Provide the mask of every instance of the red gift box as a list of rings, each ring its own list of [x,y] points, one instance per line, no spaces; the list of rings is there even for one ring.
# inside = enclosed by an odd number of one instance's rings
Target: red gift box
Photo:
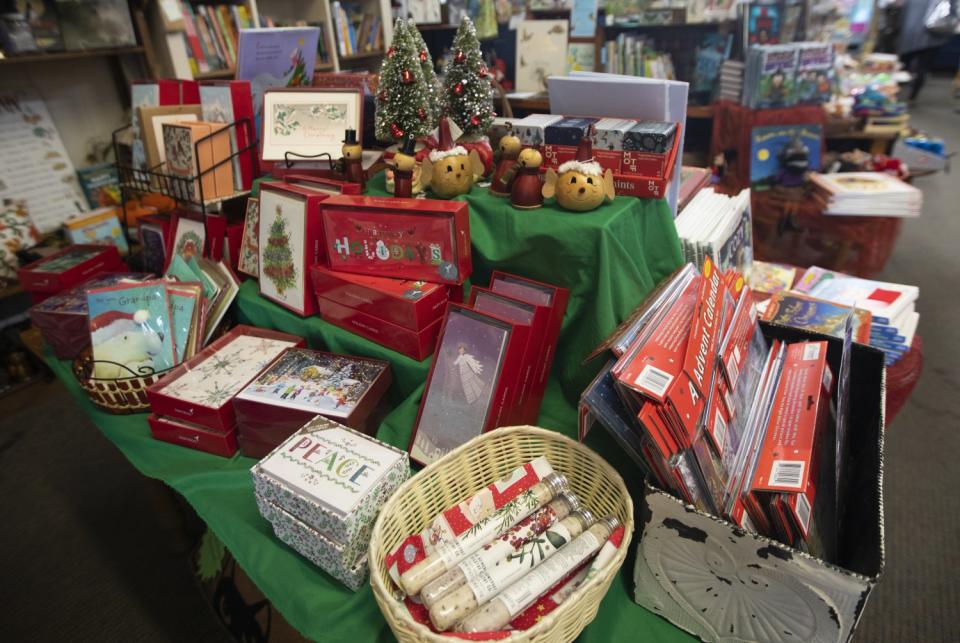
[[[237,430],[232,428],[225,432],[215,432],[208,430],[204,427],[175,419],[151,414],[148,418],[151,434],[155,439],[225,457],[232,457],[238,449],[237,440]]]
[[[267,182],[260,185],[259,254],[259,291],[262,296],[304,317],[311,316],[317,312],[316,300],[312,293],[307,274],[309,267],[323,260],[323,236],[320,213],[322,203],[329,198],[327,194],[280,182]],[[281,260],[274,264],[269,257],[275,248],[286,247],[287,265]],[[279,232],[281,224],[283,232]]]
[[[449,296],[448,287],[426,282],[393,279],[333,271],[323,266],[312,266],[311,272],[314,289],[316,295],[416,332],[420,331],[437,321],[443,315]]]
[[[414,331],[389,322],[380,318],[340,304],[323,297],[318,297],[317,301],[321,318],[330,323],[411,358],[420,361],[432,354],[436,345],[436,340],[442,325],[443,317],[438,319],[420,331]]]
[[[271,441],[264,441],[253,439],[237,433],[237,440],[241,453],[246,457],[253,458],[257,460],[261,460],[274,450],[277,446]]]
[[[370,428],[367,423],[391,383],[390,363],[380,360],[297,348],[284,351],[233,399],[239,435],[258,442],[271,443],[276,447],[318,414],[362,432]],[[355,400],[347,397],[351,392],[335,391],[333,395],[342,395],[348,399],[338,400],[338,408],[330,408],[330,394],[326,384],[336,385],[336,380],[324,376],[323,370],[332,371],[331,375],[342,373],[344,368],[352,368],[348,375],[355,381],[349,388],[356,388],[359,395]],[[294,386],[299,389],[289,393]]]
[[[340,195],[330,197],[321,206],[324,239],[327,246],[327,265],[331,270],[386,277],[461,285],[472,273],[468,204],[461,201],[453,201]]]
[[[678,124],[672,147],[667,155],[652,155],[664,158],[663,169],[659,176],[625,172],[622,167],[620,173],[614,173],[615,190],[618,195],[633,196],[643,198],[664,198],[668,187],[672,178],[677,154],[682,136],[681,125]],[[631,159],[640,157],[649,153],[629,152]],[[623,165],[626,166],[629,160],[625,155]]]
[[[146,391],[153,413],[200,425],[207,429],[223,433],[233,430],[236,424],[236,416],[231,401],[235,394],[259,374],[261,370],[286,348],[304,346],[303,338],[276,331],[239,324],[189,360],[171,370],[166,376]],[[209,393],[198,389],[207,376],[216,377],[228,367],[227,358],[240,362],[232,367],[241,370],[229,384]],[[238,361],[232,353],[238,350],[243,356]],[[250,341],[251,338],[265,340],[261,342]],[[233,342],[242,342],[241,346]]]
[[[39,303],[51,295],[80,284],[103,272],[127,270],[115,245],[94,245],[78,244],[69,247],[20,268],[17,272],[18,279],[22,288],[34,295],[33,303]]]
[[[294,185],[308,189],[317,191],[331,195],[343,194],[348,195],[358,195],[362,194],[362,188],[360,184],[332,178],[294,173],[284,176],[284,180],[287,184]]]
[[[543,341],[543,352],[530,389],[530,396],[539,403],[544,395],[569,297],[568,289],[497,271],[491,275],[490,288],[493,292],[515,298],[528,303],[551,307],[551,315]]]

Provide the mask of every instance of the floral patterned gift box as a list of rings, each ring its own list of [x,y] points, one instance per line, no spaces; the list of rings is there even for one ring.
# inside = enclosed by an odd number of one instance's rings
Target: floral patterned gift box
[[[316,417],[251,469],[258,502],[265,501],[274,504],[315,530],[333,545],[326,547],[328,558],[337,558],[349,568],[366,551],[371,527],[381,507],[393,491],[409,477],[408,457],[405,452],[322,417]]]

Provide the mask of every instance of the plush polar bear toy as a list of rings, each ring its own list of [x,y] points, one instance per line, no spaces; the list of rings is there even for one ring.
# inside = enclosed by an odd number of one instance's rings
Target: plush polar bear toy
[[[148,310],[139,310],[134,313],[126,313],[119,311],[108,311],[97,316],[91,320],[91,339],[95,364],[94,377],[108,379],[131,377],[138,374],[148,374],[154,367],[154,357],[162,351],[163,335],[149,328],[146,324],[149,318]]]

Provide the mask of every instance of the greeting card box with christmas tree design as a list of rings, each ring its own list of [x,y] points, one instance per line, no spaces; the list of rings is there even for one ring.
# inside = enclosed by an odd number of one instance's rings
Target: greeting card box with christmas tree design
[[[158,440],[175,444],[225,457],[232,457],[238,449],[236,428],[226,432],[214,431],[202,426],[174,418],[158,415],[149,415],[148,420],[152,437]]]
[[[316,417],[251,469],[256,494],[259,501],[269,501],[333,542],[330,553],[349,567],[366,551],[372,525],[383,503],[409,477],[409,462],[405,452],[322,417]]]
[[[261,442],[272,442],[275,448],[317,414],[333,418],[352,428],[363,431],[368,428],[367,420],[378,405],[391,382],[390,363],[380,360],[342,355],[305,349],[295,348],[284,352],[237,395],[233,402],[240,434],[249,439]]]
[[[227,432],[235,428],[236,418],[231,401],[236,394],[286,348],[304,346],[303,338],[271,330],[239,324],[192,358],[174,369],[165,377],[146,391],[154,413],[200,425],[209,430]]]
[[[324,253],[320,211],[322,203],[329,195],[280,182],[267,182],[260,185],[260,207],[258,240],[259,264],[259,291],[262,296],[304,317],[316,314],[316,302],[310,290],[307,273],[309,267],[322,261]]]
[[[438,335],[443,323],[443,316],[421,330],[417,331],[391,323],[377,316],[341,304],[321,296],[316,298],[320,316],[325,321],[420,362],[433,353]]]
[[[468,203],[452,201],[341,195],[329,197],[321,206],[324,239],[326,244],[327,266],[331,270],[376,276],[450,284],[461,284],[469,278],[472,270]]]
[[[442,317],[449,295],[448,287],[432,283],[379,277],[334,271],[319,265],[310,268],[315,295],[374,316],[418,333]]]
[[[38,303],[51,295],[75,286],[101,273],[111,271],[121,271],[126,269],[116,246],[110,245],[99,245],[77,244],[69,247],[24,266],[17,271],[17,277],[22,288],[34,295],[34,303]]]

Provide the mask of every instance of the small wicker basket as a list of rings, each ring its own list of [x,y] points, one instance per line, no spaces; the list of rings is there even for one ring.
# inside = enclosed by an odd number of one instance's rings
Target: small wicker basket
[[[150,404],[145,390],[165,375],[167,371],[135,376],[131,370],[131,377],[113,379],[93,378],[94,361],[89,345],[74,360],[72,370],[77,381],[94,405],[103,410],[113,414],[126,414],[150,411]]]
[[[399,591],[390,579],[384,560],[386,555],[408,536],[423,530],[437,514],[538,456],[545,456],[556,471],[565,475],[578,498],[598,516],[614,514],[625,528],[624,538],[613,559],[606,568],[581,586],[558,608],[529,629],[512,633],[506,640],[564,642],[573,640],[595,617],[601,601],[626,557],[634,526],[632,501],[620,475],[592,450],[556,432],[528,426],[501,428],[478,436],[427,467],[397,489],[381,510],[373,529],[369,549],[373,593],[394,635],[402,642],[450,643],[451,637],[436,634],[412,619]]]

